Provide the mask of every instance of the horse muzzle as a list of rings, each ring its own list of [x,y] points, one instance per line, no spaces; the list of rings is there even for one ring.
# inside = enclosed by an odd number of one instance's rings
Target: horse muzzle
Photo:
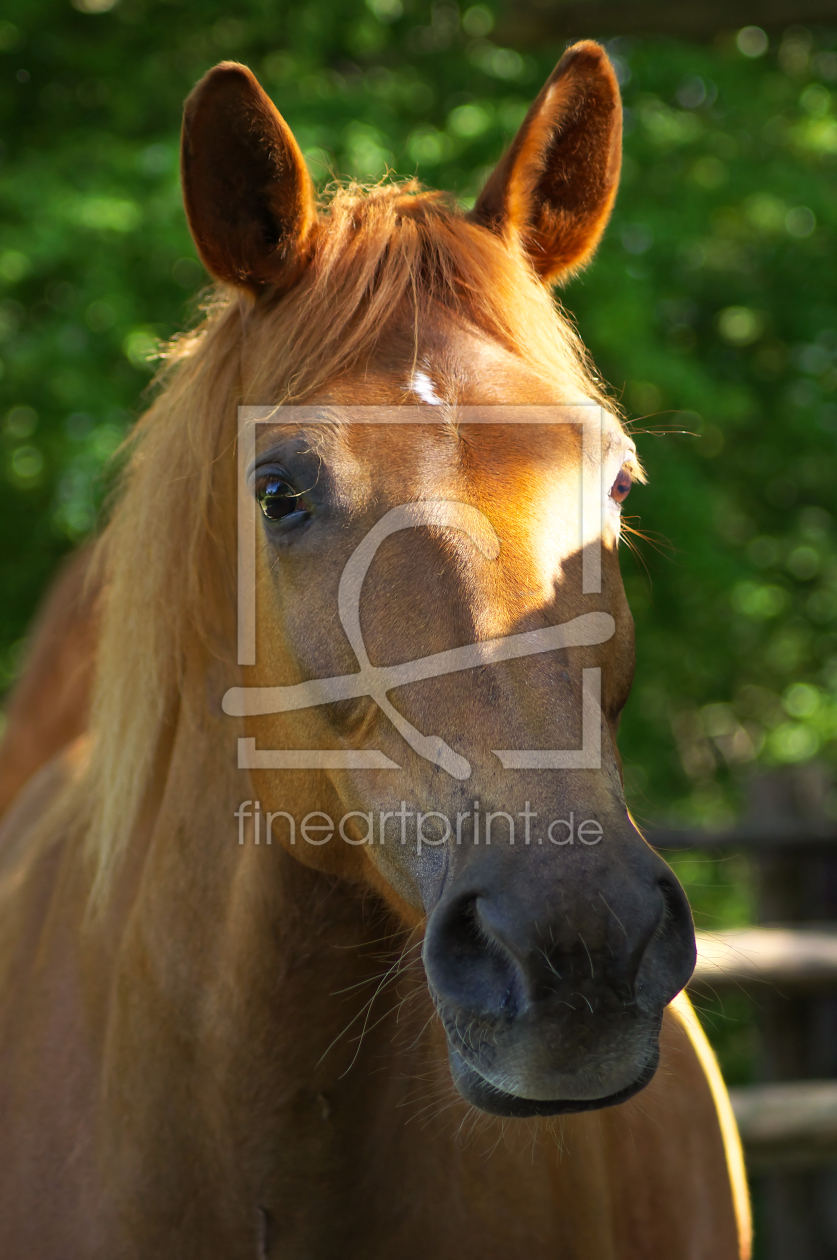
[[[686,983],[694,966],[695,948],[691,916],[684,893],[667,866],[646,846],[621,863],[602,865],[590,854],[556,864],[554,855],[530,851],[523,863],[507,848],[472,853],[429,916],[422,955],[430,990],[446,1032],[452,1077],[463,1098],[486,1112],[507,1116],[549,1115],[592,1109],[624,1101],[649,1082],[657,1066],[659,1033],[664,1007]]]

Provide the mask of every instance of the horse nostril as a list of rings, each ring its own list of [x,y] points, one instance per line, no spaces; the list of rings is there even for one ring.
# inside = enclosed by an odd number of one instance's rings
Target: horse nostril
[[[659,884],[666,906],[666,912],[669,922],[674,922],[691,926],[691,913],[685,893],[679,882],[673,875],[667,873],[660,878]]]
[[[639,965],[636,983],[637,999],[641,1005],[661,1006],[667,1004],[687,983],[694,969],[696,950],[692,915],[685,893],[674,875],[670,871],[659,878],[658,885],[663,901],[663,909],[657,926],[645,950]]]
[[[437,1000],[464,1009],[491,1015],[507,1014],[515,984],[516,968],[514,961],[485,924],[479,912],[480,894],[472,893],[456,899],[452,904],[438,906],[430,918],[423,951],[426,973]]]
[[[685,892],[673,874],[660,877],[659,885],[664,903],[664,914],[657,931],[665,936],[673,943],[682,947],[692,957],[694,953],[694,929],[691,911]]]

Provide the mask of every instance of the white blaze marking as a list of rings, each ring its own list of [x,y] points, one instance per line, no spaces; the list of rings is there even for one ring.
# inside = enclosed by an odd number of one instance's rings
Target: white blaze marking
[[[442,401],[435,392],[435,385],[428,373],[418,369],[413,375],[408,387],[420,398],[423,403],[430,405],[441,405]]]

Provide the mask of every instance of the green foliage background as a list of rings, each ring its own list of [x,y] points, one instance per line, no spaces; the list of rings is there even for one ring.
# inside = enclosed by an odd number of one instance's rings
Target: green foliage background
[[[621,732],[630,798],[639,817],[721,824],[734,814],[741,774],[753,765],[834,758],[837,733],[837,540],[834,521],[837,425],[837,135],[835,34],[794,29],[757,56],[746,56],[732,34],[705,48],[660,39],[611,41],[626,105],[625,176],[614,218],[594,266],[563,293],[602,372],[633,418],[651,483],[629,501],[656,546],[639,542],[640,561],[625,553],[625,575],[638,631],[638,679]],[[254,68],[294,129],[318,181],[335,171],[374,180],[393,170],[472,198],[563,49],[560,44],[527,54],[498,44],[492,7],[400,0],[241,1],[234,7],[208,0],[6,0],[0,25],[0,109],[4,121],[0,187],[0,361],[0,686],[13,679],[29,617],[59,557],[94,526],[105,464],[140,408],[153,346],[195,316],[194,294],[207,282],[186,230],[180,202],[176,156],[181,103],[197,78],[220,58],[242,59]],[[748,912],[746,871],[693,861],[682,868],[705,923],[740,921]]]

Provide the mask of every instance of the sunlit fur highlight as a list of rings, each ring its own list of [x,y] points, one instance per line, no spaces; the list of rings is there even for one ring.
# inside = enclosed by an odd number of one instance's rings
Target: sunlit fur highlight
[[[338,187],[321,209],[311,264],[287,296],[255,302],[230,290],[219,294],[198,329],[170,344],[157,399],[138,423],[127,445],[125,469],[115,507],[100,544],[100,564],[106,585],[92,714],[93,741],[85,791],[89,800],[87,853],[95,866],[93,901],[104,899],[148,790],[162,735],[182,704],[199,724],[207,693],[193,699],[182,694],[185,665],[198,657],[225,662],[232,682],[235,634],[235,447],[238,405],[301,402],[331,381],[363,365],[386,328],[407,317],[417,332],[443,308],[501,341],[571,402],[585,399],[606,402],[590,372],[581,342],[522,252],[466,218],[441,194],[421,191],[413,183]]]

